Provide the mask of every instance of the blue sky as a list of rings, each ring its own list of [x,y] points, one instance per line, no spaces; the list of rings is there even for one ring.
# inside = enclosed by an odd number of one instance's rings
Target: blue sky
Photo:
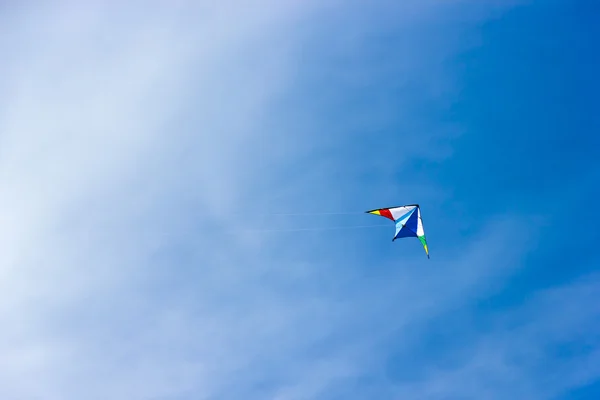
[[[259,0],[249,7],[235,2],[187,2],[124,6],[59,2],[34,9],[4,6],[0,22],[0,136],[0,355],[0,396],[4,399],[275,399],[596,399],[600,394],[600,320],[597,239],[598,128],[599,56],[595,50],[598,6],[590,1],[378,1],[373,3]],[[394,224],[371,229],[295,230],[386,223],[361,211],[412,202],[421,204],[431,255],[428,261],[418,240],[392,241]],[[346,211],[355,215],[316,215]]]

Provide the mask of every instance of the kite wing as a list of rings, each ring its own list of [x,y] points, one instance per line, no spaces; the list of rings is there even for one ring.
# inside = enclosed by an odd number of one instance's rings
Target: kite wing
[[[413,205],[409,205],[387,208],[378,209],[367,211],[367,213],[382,216],[396,222],[396,233],[393,239],[394,242],[397,238],[412,237],[418,237],[424,248],[427,256],[429,259],[429,254],[421,216],[420,208],[418,204]]]

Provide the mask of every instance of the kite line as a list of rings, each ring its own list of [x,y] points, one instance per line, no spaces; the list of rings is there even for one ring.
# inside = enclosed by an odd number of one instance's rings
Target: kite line
[[[377,225],[362,225],[354,226],[350,225],[346,226],[324,227],[295,228],[268,229],[242,229],[234,231],[235,232],[286,232],[309,231],[323,231],[330,230],[361,229],[381,227],[389,228],[389,225],[384,225],[381,224]]]
[[[262,216],[305,216],[336,215],[356,215],[360,214],[364,215],[365,211],[359,212],[304,212],[300,213],[296,212],[291,213],[287,212],[273,213],[267,213],[251,214],[249,215]],[[233,213],[240,215],[248,215],[250,214],[244,213]]]

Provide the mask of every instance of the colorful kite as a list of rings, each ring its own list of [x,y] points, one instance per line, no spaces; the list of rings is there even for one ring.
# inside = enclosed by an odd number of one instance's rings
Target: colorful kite
[[[378,209],[369,211],[367,213],[378,215],[388,218],[396,223],[396,233],[392,241],[394,241],[399,238],[408,237],[417,237],[423,245],[428,258],[429,258],[429,254],[422,221],[420,209],[418,203],[413,205],[409,205],[387,208]]]

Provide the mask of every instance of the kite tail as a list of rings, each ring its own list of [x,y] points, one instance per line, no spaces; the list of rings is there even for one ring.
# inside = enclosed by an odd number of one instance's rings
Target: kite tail
[[[428,247],[425,235],[421,235],[423,236],[419,236],[418,238],[422,244],[426,253],[428,259],[430,258],[429,251],[428,252]]]

